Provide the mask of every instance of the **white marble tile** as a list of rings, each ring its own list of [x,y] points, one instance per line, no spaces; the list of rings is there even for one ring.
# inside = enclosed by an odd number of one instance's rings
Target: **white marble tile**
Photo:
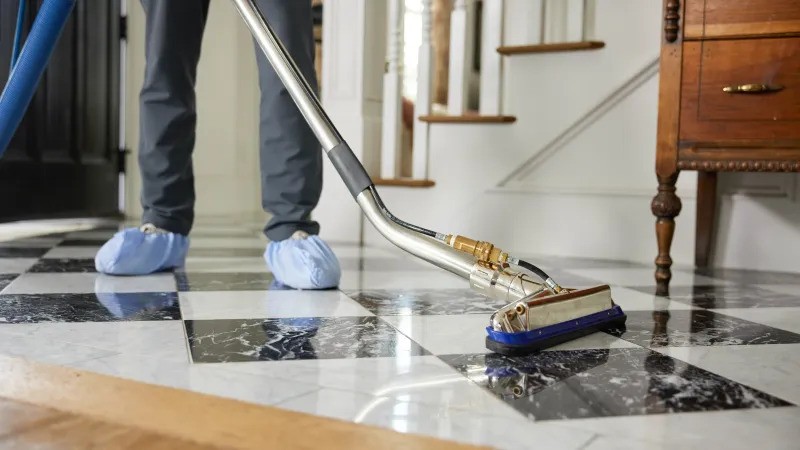
[[[182,321],[143,321],[141,322],[117,322],[47,323],[3,325],[1,328],[9,333],[24,337],[32,344],[45,348],[56,342],[82,345],[115,352],[176,361],[189,361],[187,346]]]
[[[728,450],[779,449],[796,449],[800,434],[800,408],[794,407],[779,408],[650,415],[571,420],[555,422],[557,426],[587,433],[595,433],[599,435],[587,445],[586,449],[597,450],[635,449],[700,449],[719,448]]]
[[[218,292],[197,291],[179,293],[183,319],[242,319],[265,318],[300,317],[370,316],[374,315],[339,291],[226,291]]]
[[[473,314],[459,316],[451,315],[429,316],[386,316],[381,318],[394,326],[402,333],[409,337],[434,354],[438,355],[447,354],[483,353],[490,352],[485,347],[486,333],[485,329],[489,322],[490,314]]]
[[[411,271],[370,271],[342,270],[341,290],[378,289],[426,289],[449,288],[469,288],[469,281],[434,267],[430,269],[426,271],[415,270]]]
[[[166,386],[254,403],[269,405],[318,390],[316,385],[283,379],[272,378],[246,373],[227,370],[224,364],[192,364],[187,361],[152,357],[130,354],[119,354],[70,364],[72,367],[113,376]]]
[[[377,396],[325,388],[290,400],[277,405],[282,408],[392,429],[401,432],[427,435],[443,439],[503,449],[541,448],[577,449],[591,440],[596,435],[556,427],[546,423],[534,423],[515,413],[509,414],[507,409],[492,409],[469,411],[413,402],[404,399]]]
[[[546,349],[546,351],[569,350],[604,349],[615,348],[631,348],[638,347],[637,345],[619,338],[615,337],[603,332],[598,332]]]
[[[213,272],[236,273],[258,273],[269,272],[263,257],[197,257],[189,256],[186,260],[185,266],[179,270],[191,273],[195,272]]]
[[[434,356],[416,356],[412,357],[337,359],[247,363],[227,363],[228,369],[273,377],[290,379],[315,384],[327,388],[356,392],[378,397],[401,398],[405,401],[444,406],[442,407],[472,410],[504,409],[508,408],[507,414],[516,414],[515,411]]]
[[[25,273],[16,278],[2,293],[7,294],[87,293],[125,293],[148,292],[176,292],[176,284],[173,275],[169,273],[134,277],[116,277],[93,273]]]
[[[0,258],[0,274],[13,274],[24,273],[39,260],[35,258]]]
[[[246,249],[259,248],[263,250],[267,243],[266,238],[252,237],[220,237],[198,236],[190,236],[190,247],[198,249],[212,249],[216,248],[231,249]]]
[[[625,311],[632,310],[687,310],[694,308],[690,305],[676,301],[672,301],[664,297],[658,296],[619,286],[612,286],[611,291],[614,302],[620,306]]]
[[[94,258],[101,247],[91,246],[65,246],[63,247],[55,247],[48,251],[43,257],[46,258],[66,258],[75,259]]]
[[[800,307],[775,307],[773,308],[736,308],[718,309],[713,311],[718,313],[736,317],[750,321],[789,331],[796,333],[800,333]]]
[[[567,271],[574,274],[593,279],[603,283],[610,284],[628,286],[655,286],[654,269],[646,268],[600,268],[598,269],[576,269]],[[730,284],[729,281],[716,279],[694,274],[688,271],[672,270],[672,279],[669,285],[673,286],[714,285]]]
[[[762,391],[795,404],[800,404],[800,379],[797,375],[800,371],[800,344],[775,344],[773,345],[738,346],[673,347],[656,349],[657,351]]]
[[[62,365],[77,362],[113,355],[115,351],[89,346],[76,344],[57,339],[53,340],[34,339],[23,334],[18,334],[12,329],[18,325],[1,325],[0,330],[0,354],[17,357],[39,362]]]

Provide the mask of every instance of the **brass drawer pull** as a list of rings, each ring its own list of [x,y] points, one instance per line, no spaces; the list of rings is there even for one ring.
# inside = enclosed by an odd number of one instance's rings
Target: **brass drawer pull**
[[[744,85],[732,86],[727,86],[723,88],[723,91],[727,93],[759,93],[776,92],[782,90],[784,87],[780,85],[752,84],[742,84]]]

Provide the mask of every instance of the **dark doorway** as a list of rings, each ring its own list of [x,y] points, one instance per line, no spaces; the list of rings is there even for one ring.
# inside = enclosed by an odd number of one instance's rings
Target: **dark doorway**
[[[78,0],[29,108],[7,151],[0,161],[0,221],[37,218],[106,216],[118,214],[120,144],[120,42],[121,38],[120,0]],[[18,1],[4,0],[0,2],[0,82],[4,87],[8,74],[18,5]],[[28,0],[24,37],[29,31],[42,0]]]

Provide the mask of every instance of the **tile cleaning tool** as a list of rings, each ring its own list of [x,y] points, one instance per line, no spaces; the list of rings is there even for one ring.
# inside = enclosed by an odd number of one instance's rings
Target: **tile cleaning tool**
[[[542,270],[530,263],[513,256],[490,243],[478,241],[460,235],[439,233],[399,220],[386,208],[367,172],[334,126],[321,106],[315,94],[270,26],[252,0],[233,0],[234,4],[260,47],[292,97],[352,195],[368,219],[383,236],[403,250],[468,280],[473,289],[490,298],[508,303],[493,314],[487,327],[486,347],[502,355],[523,355],[605,329],[624,327],[626,315],[612,300],[610,287],[606,285],[585,289],[564,289]],[[538,283],[532,275],[542,280]]]
[[[359,206],[368,219],[384,237],[405,251],[468,280],[472,288],[485,296],[508,303],[492,315],[487,328],[486,348],[504,355],[521,355],[552,346],[599,330],[624,327],[626,316],[614,302],[608,285],[585,289],[563,288],[539,268],[488,243],[453,234],[438,233],[403,221],[392,215],[383,203],[366,171],[328,118],[311,88],[261,13],[251,0],[232,0],[262,50],[284,84]],[[75,0],[44,0],[18,58],[12,58],[12,69],[0,99],[0,157],[8,146],[31,100],[63,28],[75,4]],[[25,12],[23,3],[20,12],[14,48],[18,50],[21,40],[21,22]]]

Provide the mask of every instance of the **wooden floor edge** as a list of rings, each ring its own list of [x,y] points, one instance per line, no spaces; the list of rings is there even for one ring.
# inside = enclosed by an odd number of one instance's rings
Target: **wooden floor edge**
[[[454,115],[426,115],[418,117],[422,122],[431,123],[457,123],[464,124],[513,123],[518,119],[515,116],[505,115],[490,116],[474,115],[462,115],[458,116]]]
[[[502,46],[497,48],[497,52],[503,55],[530,54],[559,52],[582,51],[601,49],[605,47],[605,43],[601,41],[581,41],[577,42],[554,43],[548,44],[521,45],[513,46]]]
[[[203,445],[242,448],[285,448],[318,449],[323,441],[325,449],[469,449],[484,448],[424,436],[400,433],[387,429],[264,406],[189,391],[150,384],[64,367],[45,364],[8,356],[0,355],[0,398],[72,414],[76,414],[123,426]]]

